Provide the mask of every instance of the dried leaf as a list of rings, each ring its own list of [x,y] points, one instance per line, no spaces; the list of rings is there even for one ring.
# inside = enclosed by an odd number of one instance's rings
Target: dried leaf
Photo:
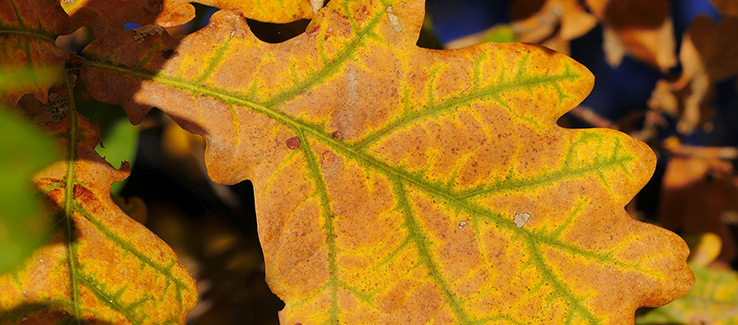
[[[685,293],[693,279],[684,261],[688,250],[677,235],[630,218],[622,209],[654,169],[654,157],[646,145],[613,130],[569,130],[558,127],[555,120],[578,103],[592,87],[592,76],[586,69],[569,58],[535,46],[516,43],[489,43],[452,51],[428,50],[415,46],[423,17],[422,2],[331,1],[308,26],[306,33],[280,44],[261,43],[249,30],[244,18],[234,11],[219,11],[207,27],[178,41],[161,34],[135,40],[136,30],[101,38],[86,49],[82,76],[94,97],[122,105],[136,123],[155,105],[186,129],[204,136],[207,142],[206,161],[212,179],[229,185],[249,178],[254,184],[259,232],[265,258],[267,282],[286,305],[279,315],[283,323],[457,323],[477,321],[533,323],[593,322],[618,323],[632,319],[638,306],[663,304]]]
[[[56,36],[67,29],[69,19],[61,8],[58,1],[50,0],[27,1],[23,0],[0,0],[0,56],[0,73],[6,74],[22,72],[31,74],[30,78],[25,78],[25,82],[14,83],[11,88],[7,88],[0,91],[0,103],[13,108],[23,94],[31,93],[42,102],[46,102],[48,89],[56,82],[68,57],[66,53],[56,48],[54,41]]]
[[[597,23],[597,19],[583,8],[577,0],[547,0],[539,4],[529,1],[514,1],[511,10],[513,19],[517,21],[512,24],[520,41],[538,43],[550,38],[557,39],[560,45],[552,48],[563,53],[568,53],[568,42],[579,37],[590,31]]]
[[[705,232],[711,232],[720,236],[724,244],[719,260],[729,263],[736,257],[735,240],[729,228],[721,219],[721,215],[726,211],[733,211],[738,210],[738,189],[733,182],[734,174],[731,162],[714,158],[697,156],[685,157],[677,156],[670,159],[665,172],[663,180],[661,198],[659,205],[659,223],[668,229],[689,234],[697,234]]]
[[[623,51],[615,44],[621,44],[628,53],[643,61],[664,71],[676,65],[675,46],[673,27],[673,22],[670,11],[670,3],[666,0],[653,0],[649,1],[633,0],[586,0],[587,4],[593,13],[603,23],[605,30],[604,34],[606,38],[616,37],[619,41],[610,39],[605,41],[605,49],[608,60],[611,65],[617,66],[622,59]]]
[[[175,254],[165,243],[143,226],[129,218],[110,198],[110,185],[128,176],[127,164],[117,171],[95,152],[94,148],[99,142],[99,130],[71,108],[61,121],[47,123],[44,130],[57,139],[57,144],[64,154],[61,159],[35,176],[35,184],[46,196],[47,204],[56,216],[56,229],[50,242],[35,252],[25,265],[14,273],[0,276],[0,323],[20,323],[25,322],[47,324],[76,319],[86,322],[133,323],[183,323],[187,312],[193,308],[197,295],[194,281],[185,268],[177,263]],[[72,88],[60,89],[55,93],[73,107],[73,101],[68,95]]]
[[[81,0],[66,0],[62,2],[64,8],[70,16],[72,21],[72,30],[85,26],[90,28],[95,36],[100,36],[123,29],[125,23],[135,23],[140,25],[155,24],[166,27],[171,27],[181,25],[195,18],[195,10],[190,1],[224,9],[231,8],[240,9],[246,17],[264,22],[283,23],[312,18],[315,5],[319,9],[322,5],[322,1],[299,0],[295,1],[263,0],[128,0],[124,7],[115,1]]]
[[[516,1],[512,3],[511,14],[514,21],[510,23],[508,28],[513,32],[517,41],[536,43],[565,54],[569,54],[569,41],[585,34],[597,24],[597,19],[582,8],[576,0],[548,0],[544,1]],[[494,26],[489,29],[448,42],[444,47],[448,49],[455,49],[485,42],[492,35],[500,31],[500,26]]]
[[[727,17],[721,20],[719,24],[713,23],[709,18],[703,16],[696,18],[689,30],[685,35],[680,52],[680,60],[684,68],[683,78],[694,78],[701,73],[706,73],[711,81],[721,81],[738,74],[738,43],[734,40],[738,39],[738,18]]]
[[[677,129],[681,134],[690,134],[698,127],[704,126],[710,119],[713,111],[712,102],[716,82],[738,75],[738,45],[735,41],[738,37],[738,18],[726,17],[717,25],[713,24],[708,17],[698,17],[685,35],[681,45],[680,58],[683,69],[681,77],[675,81],[659,81],[656,86],[649,102],[649,107],[666,112],[679,119]]]

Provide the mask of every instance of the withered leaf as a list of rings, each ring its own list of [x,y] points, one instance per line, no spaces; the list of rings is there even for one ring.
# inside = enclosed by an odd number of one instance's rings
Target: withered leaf
[[[627,53],[646,63],[665,71],[676,64],[674,33],[669,1],[665,0],[642,1],[638,0],[586,0],[587,4],[593,13],[604,24],[605,52],[608,63],[615,66],[619,65],[623,57]]]
[[[697,17],[683,39],[679,56],[683,69],[679,80],[671,81],[660,80],[657,84],[648,105],[653,109],[664,111],[678,118],[677,130],[683,134],[690,134],[698,127],[704,126],[709,120],[713,111],[712,102],[715,84],[720,81],[738,75],[738,43],[734,42],[738,35],[738,18],[726,17],[718,24],[713,23],[708,17]]]
[[[512,17],[517,21],[511,24],[520,41],[538,43],[568,55],[570,41],[587,33],[597,24],[597,18],[584,9],[578,0],[546,0],[542,2],[520,0],[513,2],[511,10]]]

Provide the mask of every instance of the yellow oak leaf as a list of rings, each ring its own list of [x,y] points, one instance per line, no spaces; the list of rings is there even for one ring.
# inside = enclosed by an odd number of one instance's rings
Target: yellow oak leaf
[[[250,31],[242,15],[230,9],[216,13],[206,28],[180,39],[132,30],[101,38],[85,49],[82,78],[95,98],[123,106],[135,124],[154,106],[169,114],[183,128],[206,138],[205,160],[211,179],[228,185],[247,179],[253,181],[260,240],[264,251],[267,283],[286,305],[279,315],[284,324],[345,323],[614,323],[632,322],[636,308],[664,304],[686,293],[694,279],[686,264],[687,247],[675,233],[630,218],[623,208],[654,171],[655,157],[646,145],[614,130],[571,130],[556,126],[556,119],[583,100],[594,80],[583,66],[563,55],[532,45],[517,43],[488,43],[456,50],[429,50],[415,46],[423,19],[423,1],[335,1],[318,12],[304,34],[279,44],[262,43]]]
[[[110,188],[113,182],[123,180],[129,174],[127,162],[120,171],[115,169],[94,151],[94,147],[100,142],[99,129],[74,111],[70,85],[66,87],[54,87],[52,93],[65,99],[69,107],[62,121],[45,123],[44,130],[55,139],[63,155],[57,162],[35,175],[34,180],[39,190],[45,194],[45,203],[55,216],[54,231],[50,241],[35,252],[25,265],[14,272],[0,275],[0,324],[13,323],[48,324],[74,320],[90,323],[183,323],[187,314],[195,305],[197,294],[194,281],[184,266],[180,265],[174,252],[160,239],[142,225],[127,216],[110,198]]]

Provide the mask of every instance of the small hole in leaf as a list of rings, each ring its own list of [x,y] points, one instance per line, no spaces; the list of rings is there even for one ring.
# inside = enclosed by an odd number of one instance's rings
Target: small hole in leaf
[[[283,24],[269,23],[262,22],[246,18],[246,20],[254,35],[262,41],[269,43],[280,43],[293,38],[305,32],[307,26],[311,20],[305,19]]]

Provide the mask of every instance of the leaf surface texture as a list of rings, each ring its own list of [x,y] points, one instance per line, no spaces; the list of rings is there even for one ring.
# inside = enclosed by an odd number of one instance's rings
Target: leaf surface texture
[[[554,124],[559,116],[579,103],[592,87],[593,77],[584,67],[565,56],[527,44],[487,44],[450,51],[427,50],[415,45],[423,18],[422,1],[332,1],[318,13],[303,35],[279,44],[262,43],[249,30],[244,18],[235,11],[218,11],[205,29],[179,40],[149,30],[129,31],[100,39],[87,48],[82,77],[95,98],[123,106],[133,122],[139,122],[152,106],[160,108],[186,129],[206,137],[206,164],[213,180],[230,185],[249,178],[254,184],[258,224],[269,286],[286,304],[279,317],[283,323],[475,323],[619,323],[631,319],[638,306],[663,304],[685,293],[693,279],[685,263],[687,247],[674,233],[631,219],[622,208],[652,174],[655,159],[646,145],[613,130],[568,130]]]

